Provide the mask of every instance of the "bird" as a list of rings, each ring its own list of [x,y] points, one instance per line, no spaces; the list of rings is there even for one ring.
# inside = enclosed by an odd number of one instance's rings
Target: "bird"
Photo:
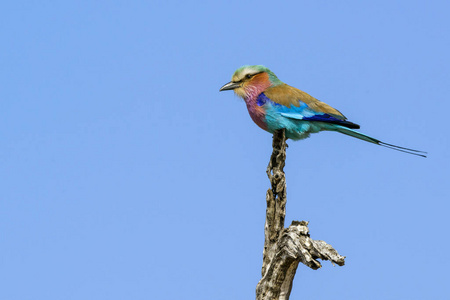
[[[232,80],[221,87],[219,91],[231,90],[245,101],[251,119],[262,129],[271,133],[284,128],[286,138],[294,140],[301,140],[307,138],[313,133],[317,133],[321,131],[335,131],[368,142],[399,151],[419,156],[426,157],[427,152],[412,149],[386,143],[355,130],[360,128],[360,125],[350,122],[340,111],[302,91],[283,82],[270,70],[262,65],[244,65],[236,70],[232,76]]]

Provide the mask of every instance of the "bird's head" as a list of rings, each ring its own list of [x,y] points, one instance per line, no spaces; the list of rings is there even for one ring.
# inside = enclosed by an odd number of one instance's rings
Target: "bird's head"
[[[281,84],[283,83],[278,79],[274,73],[267,68],[262,65],[246,65],[237,69],[234,73],[230,82],[221,87],[220,91],[229,90],[233,90],[239,96],[243,98],[247,98],[253,95],[257,95],[259,94],[269,87]]]

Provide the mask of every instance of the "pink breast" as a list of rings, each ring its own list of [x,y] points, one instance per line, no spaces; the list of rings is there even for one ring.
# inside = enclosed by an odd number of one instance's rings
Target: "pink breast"
[[[257,105],[256,100],[255,98],[255,101],[248,101],[251,99],[246,99],[246,102],[249,114],[252,119],[258,126],[264,130],[267,130],[267,126],[265,120],[265,113],[263,108]]]
[[[252,119],[258,126],[264,130],[267,130],[267,126],[265,120],[265,112],[262,106],[257,105],[257,99],[259,95],[269,87],[272,85],[269,79],[268,74],[264,72],[254,76],[250,83],[249,83],[244,86],[245,93],[244,100],[246,102],[249,113]]]

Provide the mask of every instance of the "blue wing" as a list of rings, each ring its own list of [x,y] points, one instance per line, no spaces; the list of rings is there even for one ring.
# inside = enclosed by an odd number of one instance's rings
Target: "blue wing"
[[[257,104],[261,106],[269,104],[281,115],[287,118],[306,121],[318,122],[322,122],[340,125],[349,128],[355,129],[359,129],[361,127],[359,125],[348,121],[339,119],[326,113],[316,111],[310,108],[305,102],[299,101],[299,106],[292,106],[288,107],[273,101],[269,98],[262,92],[257,99]]]

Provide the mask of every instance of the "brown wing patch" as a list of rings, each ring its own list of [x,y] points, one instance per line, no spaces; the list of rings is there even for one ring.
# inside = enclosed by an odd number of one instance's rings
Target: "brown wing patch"
[[[299,107],[300,105],[300,101],[305,103],[307,105],[312,109],[316,111],[325,113],[337,118],[341,120],[346,120],[345,116],[340,112],[327,104],[316,99],[305,92],[293,87],[286,84],[282,84],[277,86],[269,88],[263,92],[264,94],[273,101],[288,107],[292,105]]]

